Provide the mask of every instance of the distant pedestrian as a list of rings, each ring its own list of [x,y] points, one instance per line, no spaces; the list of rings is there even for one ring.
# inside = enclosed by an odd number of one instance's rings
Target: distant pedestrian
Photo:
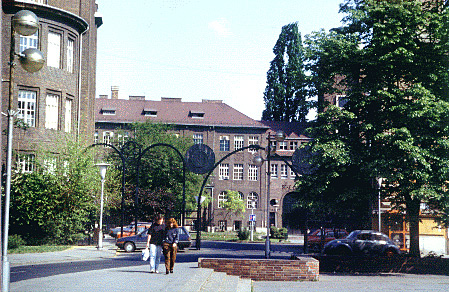
[[[163,241],[163,251],[165,259],[166,274],[173,273],[173,270],[176,258],[177,252],[178,247],[177,247],[179,240],[179,235],[178,224],[174,218],[170,218],[166,223],[166,233],[165,237]]]
[[[146,247],[149,248],[150,254],[150,273],[159,273],[158,268],[160,261],[162,250],[162,243],[164,238],[165,232],[165,228],[164,219],[162,215],[157,215],[151,226],[148,231],[148,236],[147,243]]]

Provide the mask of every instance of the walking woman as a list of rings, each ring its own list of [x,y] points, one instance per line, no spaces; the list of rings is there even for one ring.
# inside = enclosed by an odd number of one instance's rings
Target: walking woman
[[[166,233],[165,237],[163,241],[163,252],[165,259],[166,274],[173,273],[173,270],[176,258],[177,252],[177,245],[179,241],[179,237],[178,224],[174,218],[169,218],[166,223]]]
[[[162,246],[163,241],[165,234],[165,228],[164,219],[162,215],[158,215],[155,219],[148,231],[148,236],[147,241],[146,248],[149,248],[150,252],[150,273],[159,273],[158,268],[160,261]]]

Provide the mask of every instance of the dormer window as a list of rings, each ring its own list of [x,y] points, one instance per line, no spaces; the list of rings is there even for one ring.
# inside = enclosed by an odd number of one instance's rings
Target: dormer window
[[[200,119],[204,118],[204,116],[205,112],[200,110],[190,110],[189,115],[192,118],[200,118]]]
[[[114,108],[102,108],[101,110],[101,114],[104,115],[115,115],[116,113],[116,109]]]
[[[155,109],[144,108],[142,112],[143,115],[146,116],[153,117],[157,117],[157,110]]]

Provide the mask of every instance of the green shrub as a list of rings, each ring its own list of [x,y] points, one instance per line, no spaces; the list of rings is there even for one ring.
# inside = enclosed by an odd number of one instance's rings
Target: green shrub
[[[271,227],[270,228],[270,234],[271,238],[276,239],[287,239],[288,237],[288,232],[286,228],[278,228],[273,226]]]
[[[237,235],[240,241],[241,240],[248,240],[250,235],[250,230],[246,229],[248,228],[244,228],[239,230]]]
[[[26,244],[25,240],[19,235],[12,235],[8,236],[8,248],[12,249],[16,249]]]

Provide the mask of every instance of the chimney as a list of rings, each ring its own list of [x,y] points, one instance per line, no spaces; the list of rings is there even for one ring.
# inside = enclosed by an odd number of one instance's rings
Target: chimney
[[[118,97],[119,87],[117,86],[112,86],[111,89],[111,99],[118,99]]]

